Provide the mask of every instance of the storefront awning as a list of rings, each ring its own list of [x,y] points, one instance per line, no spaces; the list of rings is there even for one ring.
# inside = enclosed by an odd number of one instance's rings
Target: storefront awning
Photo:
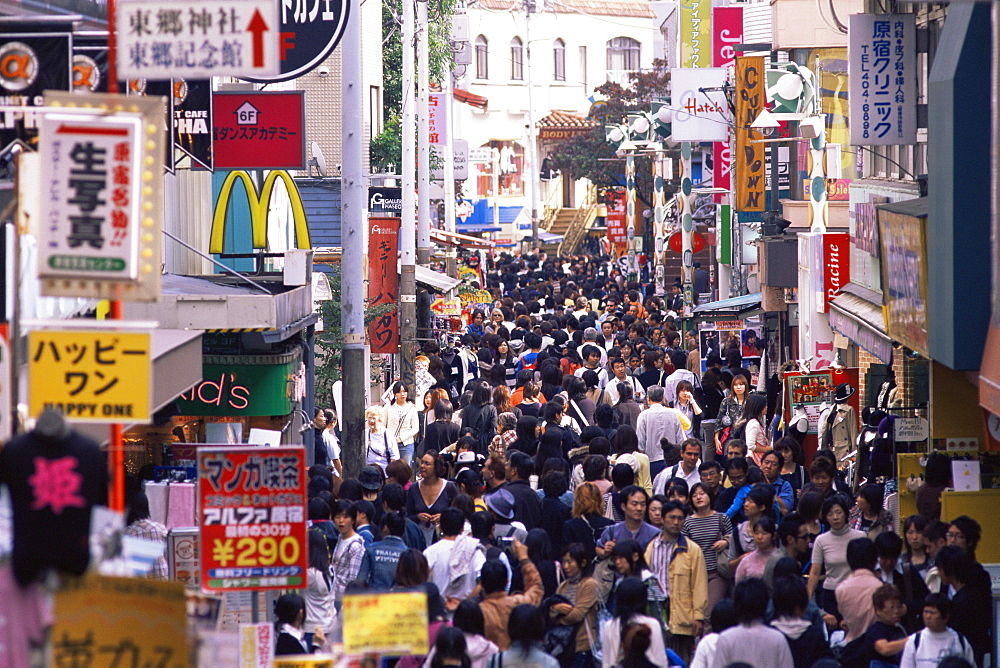
[[[892,356],[892,343],[890,337],[885,333],[882,310],[880,306],[858,295],[843,291],[830,302],[829,322],[832,329],[841,334],[877,358],[883,363],[888,364]],[[844,290],[848,290],[851,286],[845,286]]]
[[[469,105],[479,109],[486,110],[488,106],[488,100],[487,98],[465,90],[455,88],[453,91],[453,96],[455,100]]]
[[[497,243],[490,240],[444,230],[436,229],[431,229],[431,238],[439,242],[451,245],[465,247],[493,248]]]
[[[431,270],[420,265],[415,265],[415,278],[416,282],[432,288],[442,293],[448,292],[456,288],[461,282],[461,280],[453,278],[445,274]]]
[[[693,309],[694,317],[705,320],[742,318],[762,312],[761,305],[762,293],[754,293],[748,295],[740,296],[699,305]]]

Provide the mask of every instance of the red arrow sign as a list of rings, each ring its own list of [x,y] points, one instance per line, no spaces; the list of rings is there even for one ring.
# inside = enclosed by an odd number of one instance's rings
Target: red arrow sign
[[[258,68],[264,67],[264,44],[263,35],[270,29],[258,9],[255,9],[255,12],[246,30],[252,34],[253,62],[253,67]]]

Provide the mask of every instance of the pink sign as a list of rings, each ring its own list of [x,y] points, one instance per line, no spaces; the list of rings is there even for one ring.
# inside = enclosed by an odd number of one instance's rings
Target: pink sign
[[[743,42],[743,7],[715,7],[712,11],[712,67],[727,67],[733,63],[736,54],[735,45]],[[713,142],[713,187],[731,189],[732,154],[731,142]],[[715,196],[716,203],[722,201],[722,195]]]
[[[715,7],[712,11],[712,67],[724,67],[733,63],[736,54],[734,46],[743,42],[743,12],[742,7]]]

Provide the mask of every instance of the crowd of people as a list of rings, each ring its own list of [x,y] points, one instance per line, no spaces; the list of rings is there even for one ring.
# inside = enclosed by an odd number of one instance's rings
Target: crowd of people
[[[899,520],[888,509],[883,484],[847,482],[831,451],[818,450],[807,461],[799,440],[768,422],[768,400],[755,391],[736,347],[708,357],[704,371],[695,336],[682,335],[677,294],[655,298],[589,258],[548,259],[543,255],[501,258],[483,283],[496,297],[495,309],[472,313],[469,326],[449,347],[427,341],[416,359],[416,398],[398,381],[367,414],[366,463],[357,478],[344,478],[331,416],[317,414],[317,464],[310,469],[308,590],[283,596],[276,607],[279,653],[302,653],[323,646],[344,595],[359,590],[421,589],[427,593],[429,655],[400,657],[400,666],[796,666],[987,666],[993,628],[990,577],[975,558],[982,528],[971,517],[942,518],[929,511]]]

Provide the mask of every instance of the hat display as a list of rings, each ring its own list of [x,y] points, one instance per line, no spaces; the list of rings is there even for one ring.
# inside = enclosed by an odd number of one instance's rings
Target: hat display
[[[379,469],[372,465],[365,465],[358,474],[358,480],[364,490],[373,491],[381,488],[383,480],[382,475]]]
[[[835,390],[834,401],[839,403],[845,401],[855,393],[856,389],[847,383],[840,383]]]
[[[500,489],[490,494],[485,497],[487,508],[492,512],[503,519],[512,520],[514,517],[514,508],[515,500],[512,494],[508,491],[504,489]]]

